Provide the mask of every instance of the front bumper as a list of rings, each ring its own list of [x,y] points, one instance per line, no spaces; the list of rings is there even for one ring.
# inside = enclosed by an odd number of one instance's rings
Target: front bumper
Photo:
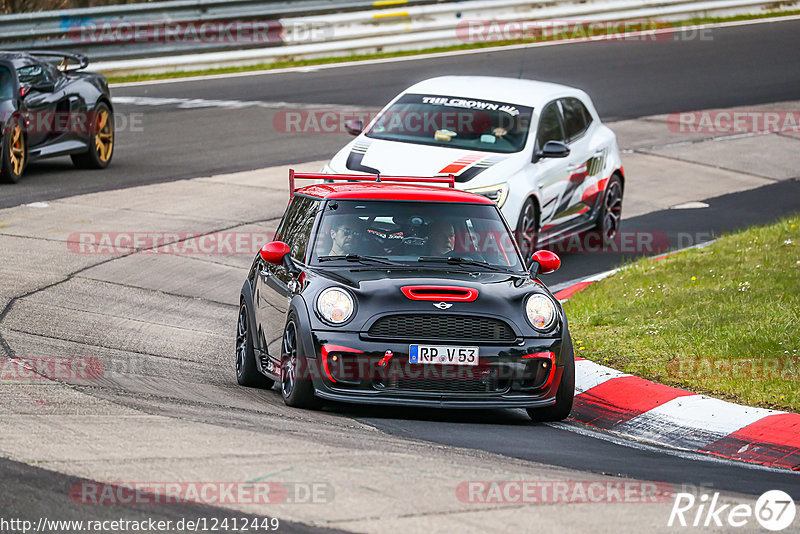
[[[313,335],[315,358],[307,360],[317,396],[324,399],[353,403],[431,407],[464,408],[517,408],[544,407],[554,404],[563,369],[560,339],[527,338],[514,345],[487,344],[464,342],[459,345],[479,347],[479,364],[475,366],[417,364],[409,362],[409,341],[395,342],[368,340],[356,333],[319,331]],[[441,345],[455,345],[451,341]]]

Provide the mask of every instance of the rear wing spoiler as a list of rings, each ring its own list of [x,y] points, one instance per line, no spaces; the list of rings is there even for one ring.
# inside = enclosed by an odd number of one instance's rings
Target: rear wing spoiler
[[[89,60],[87,56],[82,54],[54,51],[34,51],[32,52],[28,52],[29,55],[36,57],[46,57],[61,58],[61,62],[58,66],[59,70],[64,71],[73,71],[85,69],[89,64]],[[71,61],[76,63],[78,65],[70,65]]]
[[[324,180],[350,182],[370,182],[379,183],[388,182],[411,183],[434,184],[447,184],[449,188],[455,188],[455,177],[452,173],[446,177],[423,177],[401,176],[363,175],[330,174],[318,173],[296,173],[293,169],[289,169],[289,184],[290,198],[299,188],[295,188],[295,181],[299,179]]]

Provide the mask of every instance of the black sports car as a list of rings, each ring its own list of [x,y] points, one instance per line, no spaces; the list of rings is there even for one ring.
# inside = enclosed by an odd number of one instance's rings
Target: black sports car
[[[15,52],[0,52],[0,135],[2,139],[2,153],[0,157],[0,181],[13,184],[19,180],[29,162],[42,158],[69,155],[76,167],[88,169],[101,169],[109,166],[114,150],[114,119],[110,93],[106,79],[102,75],[83,71],[88,65],[88,59],[83,55],[51,52],[19,53]],[[57,66],[52,59],[61,60]]]
[[[551,251],[537,251],[527,269],[512,235],[497,206],[485,196],[454,190],[451,178],[413,178],[290,173],[291,199],[273,241],[265,245],[256,257],[242,288],[236,338],[236,374],[240,385],[270,388],[278,380],[284,400],[289,406],[314,407],[323,399],[345,402],[459,408],[524,407],[535,420],[561,420],[568,416],[573,402],[575,374],[573,348],[564,311],[538,276],[558,269],[561,260]],[[294,189],[294,178],[336,180]],[[402,182],[449,182],[450,188]]]

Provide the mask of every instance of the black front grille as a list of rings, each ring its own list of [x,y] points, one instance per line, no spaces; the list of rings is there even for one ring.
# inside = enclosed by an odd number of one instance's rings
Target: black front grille
[[[410,376],[395,369],[386,376],[378,378],[374,382],[375,388],[383,390],[428,393],[501,393],[507,391],[509,387],[508,379],[500,379],[496,370],[473,367],[461,367],[456,369],[437,366],[421,366],[411,370]]]
[[[516,337],[511,327],[502,320],[487,317],[444,314],[426,314],[410,315],[404,314],[386,316],[379,319],[370,327],[368,333],[370,337],[386,339],[423,340],[447,340],[497,342],[513,342]]]

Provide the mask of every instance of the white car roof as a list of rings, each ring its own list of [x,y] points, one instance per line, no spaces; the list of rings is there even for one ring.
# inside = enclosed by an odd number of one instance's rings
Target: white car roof
[[[590,98],[584,92],[578,89],[559,84],[523,79],[485,76],[443,76],[425,80],[406,89],[403,93],[422,93],[436,95],[490,100],[532,107],[539,110],[547,103],[556,98],[568,96],[578,97],[585,102],[591,104]]]

